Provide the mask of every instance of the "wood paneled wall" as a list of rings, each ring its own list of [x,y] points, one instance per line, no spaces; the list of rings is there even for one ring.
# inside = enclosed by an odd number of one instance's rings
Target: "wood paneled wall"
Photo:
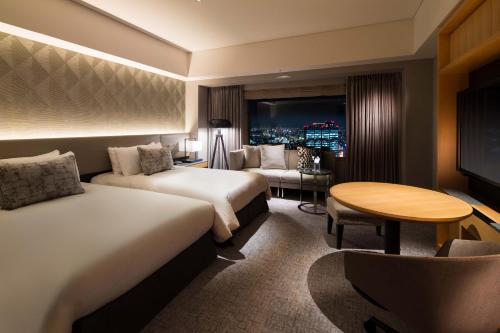
[[[500,0],[465,0],[451,15],[443,25],[438,34],[438,60],[437,87],[436,168],[436,182],[439,188],[453,188],[467,192],[468,188],[467,178],[457,170],[457,118],[456,101],[458,92],[469,87],[469,73],[483,66],[500,58]],[[455,225],[437,227],[437,245],[439,246],[449,238],[460,237],[459,224]]]

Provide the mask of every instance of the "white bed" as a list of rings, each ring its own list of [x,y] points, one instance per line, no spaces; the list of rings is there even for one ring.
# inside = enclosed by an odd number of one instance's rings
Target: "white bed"
[[[39,203],[9,211],[0,210],[0,332],[71,332],[73,321],[92,312],[123,294],[168,262],[200,238],[212,227],[214,212],[212,204],[203,201],[151,192],[88,184],[84,184],[86,193]]]
[[[92,183],[98,184],[141,189],[195,198],[211,202],[215,209],[215,218],[213,226],[213,230],[216,241],[222,242],[232,237],[232,232],[240,226],[235,213],[242,209],[261,193],[265,193],[268,201],[271,197],[271,192],[266,178],[260,174],[237,171],[184,167],[175,167],[174,169],[147,176],[140,174],[129,176],[110,173],[105,173],[92,178]]]

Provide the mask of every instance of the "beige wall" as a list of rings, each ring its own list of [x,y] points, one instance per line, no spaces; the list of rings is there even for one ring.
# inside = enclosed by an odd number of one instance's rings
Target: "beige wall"
[[[334,65],[362,63],[368,61],[380,61],[393,58],[413,55],[413,27],[412,20],[399,21],[354,28],[269,41],[196,52],[192,54],[191,64],[189,72],[189,77],[231,77],[243,75],[270,73],[276,73],[283,71],[329,67]]]
[[[271,73],[288,72],[380,62],[398,61],[422,58],[433,58],[435,54],[435,33],[436,29],[460,0],[423,0],[414,18],[405,20],[356,27],[333,31],[227,47],[193,52],[190,69],[189,76],[200,80],[218,78],[224,78]]]
[[[421,47],[448,15],[462,0],[424,0],[414,18],[414,51],[417,52],[420,47]]]
[[[5,23],[60,39],[131,60],[177,74],[187,75],[190,61],[190,53],[159,40],[70,0],[0,0],[0,21]]]
[[[434,86],[435,82],[434,75],[434,60],[427,60],[413,61],[405,63],[403,68],[404,88],[404,116],[402,167],[402,178],[405,184],[423,187],[432,188],[434,179],[434,131],[435,117]]]
[[[192,137],[196,137],[198,126],[198,102],[199,104],[198,84],[193,81],[185,83],[185,104],[186,108],[185,113],[185,128],[184,132],[192,134]]]
[[[185,82],[134,68],[122,65],[0,32],[0,140],[59,137],[123,135],[174,133],[185,132]]]

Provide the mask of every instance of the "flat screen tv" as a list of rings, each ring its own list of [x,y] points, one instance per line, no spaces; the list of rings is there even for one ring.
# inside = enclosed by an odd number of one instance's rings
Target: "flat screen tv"
[[[458,131],[458,169],[468,175],[489,183],[496,187],[500,187],[500,83],[479,89],[471,89],[460,92],[457,99]]]

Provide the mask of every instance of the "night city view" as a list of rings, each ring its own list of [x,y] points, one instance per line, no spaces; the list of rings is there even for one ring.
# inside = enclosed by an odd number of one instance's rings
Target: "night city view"
[[[248,107],[249,115],[249,141],[250,145],[269,144],[285,144],[286,149],[295,149],[299,146],[305,146],[334,152],[339,158],[346,155],[346,139],[345,96],[301,98],[283,100],[249,101]]]

